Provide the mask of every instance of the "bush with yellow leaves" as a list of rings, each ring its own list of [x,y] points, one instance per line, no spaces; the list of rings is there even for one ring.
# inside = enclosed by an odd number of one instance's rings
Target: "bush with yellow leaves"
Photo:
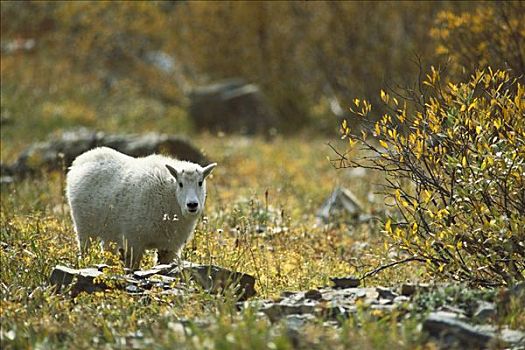
[[[378,122],[369,125],[369,131],[354,132],[345,121],[342,126],[343,136],[349,138],[349,149],[360,143],[365,147],[367,155],[358,159],[350,159],[347,153],[341,155],[338,165],[342,167],[362,166],[379,170],[386,174],[387,194],[398,209],[396,214],[386,221],[385,230],[399,248],[406,251],[418,260],[425,261],[431,275],[483,285],[510,284],[525,279],[525,87],[507,72],[488,69],[474,73],[467,82],[458,84],[448,83],[444,87],[438,70],[432,69],[417,91],[405,91],[406,94],[381,92],[381,98],[389,111]],[[366,120],[372,108],[369,103],[355,100],[355,114]]]
[[[449,58],[451,63],[450,67],[451,73],[462,76],[471,72],[473,67],[486,69],[489,65],[493,68],[512,70],[516,76],[525,74],[525,17],[525,3],[520,1],[506,1],[504,2],[486,2],[475,8],[457,13],[449,9],[440,12],[436,17],[436,23],[430,32],[431,37],[436,41],[436,52],[439,56]]]

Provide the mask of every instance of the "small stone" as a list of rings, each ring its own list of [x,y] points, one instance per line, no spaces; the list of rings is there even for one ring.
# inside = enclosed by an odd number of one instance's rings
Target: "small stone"
[[[95,267],[96,267],[98,271],[102,272],[110,266],[106,264],[96,264]]]
[[[131,285],[126,286],[125,291],[129,293],[134,294],[141,292],[141,290],[135,285],[131,284]]]
[[[413,284],[412,284],[405,283],[401,285],[401,295],[405,296],[409,296],[413,295],[416,291],[416,286]]]
[[[283,298],[287,298],[292,296],[296,294],[297,294],[297,292],[289,291],[284,291],[281,293],[281,297]]]
[[[305,302],[295,304],[284,301],[279,303],[271,303],[261,308],[261,311],[265,313],[273,323],[283,317],[290,315],[299,314],[310,314],[314,312],[315,308],[316,302],[312,301],[303,301]]]
[[[334,277],[329,279],[335,284],[335,288],[357,288],[360,284],[360,279],[352,276],[348,276],[350,277]]]
[[[172,267],[171,265],[159,265],[147,270],[137,270],[133,272],[133,275],[137,278],[143,279],[148,278],[154,275],[167,273]]]
[[[402,303],[406,303],[406,302],[410,301],[410,298],[406,296],[402,295],[395,297],[393,301],[394,303],[398,304]]]
[[[366,290],[360,289],[355,293],[355,297],[358,299],[365,298],[367,295]]]
[[[307,313],[308,314],[295,314],[289,315],[285,317],[285,321],[288,328],[290,328],[294,330],[300,330],[303,326],[309,322],[312,322],[316,320],[315,316]]]
[[[450,305],[442,305],[438,310],[438,311],[443,313],[444,314],[454,315],[459,319],[467,319],[466,314],[464,310],[460,308]]]
[[[473,316],[476,320],[481,321],[487,321],[491,319],[496,318],[495,317],[497,313],[496,305],[492,303],[484,301],[480,301],[476,310]]]
[[[305,293],[305,298],[308,299],[314,300],[318,300],[322,299],[322,294],[319,290],[313,289],[306,292]]]
[[[382,299],[386,299],[393,300],[395,297],[399,296],[398,295],[390,290],[390,289],[382,287],[377,287],[376,290],[379,294],[379,298]]]
[[[327,307],[319,307],[316,311],[316,315],[324,319],[332,320],[347,319],[351,313],[357,313],[357,307],[353,306],[344,307],[340,305],[334,304],[332,302],[332,305]]]

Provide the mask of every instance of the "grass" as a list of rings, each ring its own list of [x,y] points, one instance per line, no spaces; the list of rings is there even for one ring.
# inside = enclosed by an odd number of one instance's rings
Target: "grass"
[[[138,298],[117,291],[101,294],[81,295],[74,299],[53,292],[46,280],[56,263],[79,267],[105,262],[115,263],[114,258],[95,250],[88,257],[78,258],[74,233],[63,193],[64,176],[58,172],[2,187],[1,236],[1,339],[4,348],[74,348],[141,347],[172,348],[177,344],[183,348],[252,349],[323,348],[327,344],[334,348],[342,348],[354,341],[366,348],[378,348],[411,344],[414,337],[391,323],[371,323],[366,327],[378,327],[371,333],[348,323],[338,330],[325,327],[321,324],[313,324],[306,338],[291,335],[284,325],[271,326],[253,311],[237,312],[232,297],[211,296],[204,292],[178,297],[156,295]],[[205,145],[209,158],[220,163],[209,183],[206,213],[196,229],[195,238],[184,251],[184,258],[191,261],[218,265],[252,274],[256,277],[259,298],[276,298],[285,290],[302,290],[329,285],[329,277],[365,273],[385,259],[383,238],[377,225],[352,224],[340,219],[326,226],[317,222],[315,212],[336,185],[348,185],[371,210],[378,206],[366,200],[378,175],[370,181],[351,177],[348,173],[334,170],[326,159],[330,152],[322,139],[303,140],[278,138],[270,142],[255,138],[233,137],[229,138],[201,135],[195,139],[197,145]],[[391,285],[410,276],[414,279],[424,278],[421,271],[408,267],[383,273],[368,283]],[[358,242],[368,242],[370,250],[355,249]],[[151,253],[145,265],[152,264],[153,257]],[[182,327],[179,320],[189,320]],[[385,328],[388,336],[382,337]],[[206,326],[199,326],[200,319]]]

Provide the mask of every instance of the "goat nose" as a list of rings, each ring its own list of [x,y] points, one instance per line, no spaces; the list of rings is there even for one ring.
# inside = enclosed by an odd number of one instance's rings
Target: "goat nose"
[[[191,209],[197,209],[198,205],[198,203],[196,202],[188,202],[187,205],[188,208]]]

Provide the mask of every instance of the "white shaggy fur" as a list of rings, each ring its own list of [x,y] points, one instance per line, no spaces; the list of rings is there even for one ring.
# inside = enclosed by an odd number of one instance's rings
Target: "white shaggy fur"
[[[159,263],[169,263],[176,257],[180,257],[181,248],[192,236],[198,217],[202,212],[206,196],[206,186],[205,179],[217,164],[213,163],[204,168],[197,164],[177,160],[160,155],[152,155],[142,158],[134,158],[106,147],[101,147],[88,151],[75,159],[67,175],[67,188],[66,192],[80,248],[85,249],[90,239],[100,238],[104,243],[115,242],[129,266],[137,267],[146,249],[157,249]]]

